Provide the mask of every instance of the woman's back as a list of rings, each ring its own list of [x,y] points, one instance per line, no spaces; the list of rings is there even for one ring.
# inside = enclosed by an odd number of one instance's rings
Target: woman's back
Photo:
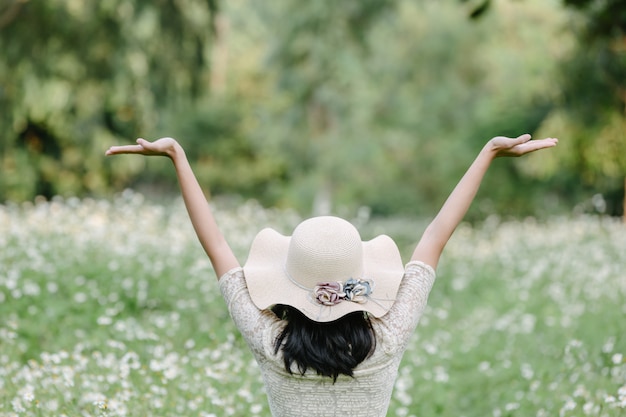
[[[383,358],[377,358],[373,357],[363,363],[363,369],[354,370],[354,378],[343,375],[339,376],[334,384],[332,379],[309,372],[302,376],[298,374],[289,375],[279,363],[269,362],[261,365],[262,372],[270,406],[273,416],[341,417],[377,417],[386,415],[401,355],[395,356],[379,355],[374,356],[387,356]],[[377,359],[386,359],[374,366],[373,362]]]
[[[224,275],[220,280],[220,287],[228,306],[231,315],[251,349],[261,370],[273,416],[354,416],[371,417],[385,416],[401,359],[410,337],[423,311],[435,278],[434,270],[421,262],[409,262],[396,299],[388,314],[378,319],[371,319],[376,338],[376,346],[373,354],[354,369],[354,377],[340,375],[334,384],[332,378],[317,375],[315,371],[310,369],[302,376],[297,369],[292,369],[293,374],[286,371],[281,351],[275,354],[274,343],[286,323],[268,310],[259,310],[251,301],[247,289],[243,270],[238,268]]]

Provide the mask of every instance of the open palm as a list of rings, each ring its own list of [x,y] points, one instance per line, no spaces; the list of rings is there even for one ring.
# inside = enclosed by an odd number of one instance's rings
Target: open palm
[[[501,157],[517,157],[542,149],[553,147],[557,145],[559,139],[553,138],[548,138],[536,140],[531,140],[531,135],[525,134],[516,138],[512,138],[501,136],[494,137],[489,142],[489,144],[496,153],[496,156]]]
[[[152,142],[142,139],[137,139],[137,144],[135,145],[112,146],[106,151],[105,155],[132,154],[137,154],[151,156],[171,156],[177,143],[173,138],[165,137]]]

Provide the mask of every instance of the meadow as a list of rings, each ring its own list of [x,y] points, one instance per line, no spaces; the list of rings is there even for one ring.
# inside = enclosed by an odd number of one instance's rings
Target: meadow
[[[0,416],[269,416],[269,412],[257,366],[229,318],[210,264],[200,248],[180,200],[169,203],[150,202],[139,194],[128,191],[111,200],[66,199],[0,206]],[[479,225],[462,224],[445,250],[428,307],[401,364],[389,416],[503,417],[508,416],[626,416],[626,227],[618,220],[594,216],[557,217],[545,220],[507,220],[492,216]],[[216,217],[242,262],[252,238],[261,227],[271,226],[288,235],[301,218],[291,211],[264,209],[254,202],[225,202],[215,204]],[[425,224],[407,219],[374,220],[363,215],[352,218],[366,239],[384,231],[398,241],[406,260]]]

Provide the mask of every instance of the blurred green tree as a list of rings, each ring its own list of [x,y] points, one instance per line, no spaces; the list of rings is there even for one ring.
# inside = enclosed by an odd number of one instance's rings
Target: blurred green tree
[[[537,170],[545,175],[554,175],[569,183],[573,191],[589,195],[603,194],[607,203],[595,209],[614,215],[622,214],[626,205],[626,83],[626,16],[624,2],[620,0],[563,0],[564,4],[578,12],[573,19],[572,29],[577,34],[578,42],[568,59],[564,60],[561,67],[561,95],[554,110],[549,114],[542,127],[542,131],[559,131],[565,139],[561,152],[542,156],[537,162]]]
[[[278,123],[282,128],[273,130],[270,138],[262,137],[257,138],[260,147],[267,147],[283,155],[287,176],[292,180],[290,201],[298,201],[301,209],[309,210],[311,206],[316,213],[329,212],[339,194],[347,192],[356,185],[355,177],[361,171],[368,171],[373,154],[380,150],[380,140],[372,141],[360,136],[362,129],[350,130],[359,109],[367,108],[367,103],[354,103],[357,85],[368,76],[364,65],[372,53],[369,41],[370,33],[379,21],[389,17],[393,10],[394,0],[348,0],[340,2],[302,2],[278,1],[256,7],[266,25],[272,28],[272,36],[267,59],[270,69],[275,72],[276,95],[285,99],[278,108],[267,108],[270,113],[268,119]],[[372,122],[366,121],[364,128],[371,126]]]
[[[206,90],[215,86],[217,64],[212,61],[212,43],[219,42],[218,0],[175,0],[141,1],[110,0],[93,2],[54,0],[41,1],[11,0],[0,6],[0,120],[2,127],[0,153],[3,174],[0,178],[0,196],[4,199],[26,199],[36,193],[44,195],[94,193],[104,192],[111,183],[122,184],[140,168],[136,163],[115,160],[113,172],[103,162],[102,151],[110,145],[145,133],[158,122],[165,107],[182,105],[204,94]]]
[[[560,74],[554,77],[560,88],[559,97],[537,96],[534,100],[537,105],[530,107],[531,112],[520,112],[516,118],[520,121],[527,119],[535,120],[530,124],[539,135],[558,135],[563,138],[559,152],[547,153],[525,164],[519,172],[527,177],[552,178],[553,182],[560,185],[562,195],[572,202],[587,198],[591,195],[603,194],[606,201],[592,209],[614,215],[622,214],[626,205],[626,18],[624,0],[562,0],[563,6],[577,12],[570,19],[568,27],[577,41],[568,54],[560,58]],[[485,12],[495,7],[495,2],[488,0],[460,0],[468,8],[470,18],[482,18],[489,15]],[[497,119],[489,119],[483,128],[491,129],[491,123],[500,124]]]
[[[236,0],[225,2],[202,0],[104,0],[100,2],[11,0],[0,5],[0,124],[7,127],[0,132],[0,199],[24,200],[40,195],[101,193],[122,187],[175,186],[175,179],[164,163],[134,158],[103,160],[102,151],[110,145],[140,136],[174,136],[183,140],[200,180],[218,194],[237,193],[258,198],[267,205],[287,205],[318,212],[365,205],[378,214],[429,214],[435,211],[486,139],[493,134],[514,135],[535,129],[550,111],[555,89],[553,69],[570,37],[557,34],[564,13],[544,1],[492,2],[482,0],[419,2],[408,0],[358,0],[308,2]],[[531,164],[501,166],[474,210],[489,211],[497,199],[509,213],[532,213],[529,195],[544,193]]]
[[[554,65],[540,55],[554,43],[544,41],[545,33],[536,27],[546,28],[554,18],[554,10],[542,4],[532,6],[502,5],[484,19],[468,20],[467,15],[476,15],[476,2],[460,8],[455,0],[435,3],[402,1],[390,2],[365,2],[315,3],[305,6],[276,2],[264,9],[265,24],[272,28],[273,45],[267,62],[276,79],[274,95],[283,97],[282,106],[271,109],[266,119],[275,125],[271,139],[264,137],[257,141],[286,156],[292,200],[322,211],[350,202],[360,202],[379,214],[403,212],[418,214],[433,213],[489,135],[504,134],[516,135],[536,128],[546,111],[546,105],[533,102],[533,94],[550,84],[543,79]],[[509,212],[527,211],[529,206],[516,206],[524,197],[514,181],[510,185],[502,178],[519,179],[523,172],[503,170],[499,177],[502,188],[510,189]],[[372,18],[358,20],[357,30],[351,28],[351,13],[369,7],[377,11],[356,13]],[[498,129],[477,129],[476,125],[487,125],[486,119],[499,122]],[[504,121],[515,121],[503,130]]]

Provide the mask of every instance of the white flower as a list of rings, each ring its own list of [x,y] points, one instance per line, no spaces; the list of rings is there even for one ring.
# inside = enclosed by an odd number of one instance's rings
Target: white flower
[[[19,413],[25,412],[26,411],[21,402],[18,398],[16,398],[11,401],[11,404],[14,412]]]
[[[590,415],[596,411],[596,408],[592,402],[586,402],[583,406],[583,411],[585,414],[586,415]]]
[[[516,403],[507,403],[505,406],[505,410],[508,411],[512,411],[517,409],[520,408],[520,404],[515,402]]]
[[[560,411],[559,416],[564,416],[567,412],[575,409],[577,404],[570,397],[561,408]]]

